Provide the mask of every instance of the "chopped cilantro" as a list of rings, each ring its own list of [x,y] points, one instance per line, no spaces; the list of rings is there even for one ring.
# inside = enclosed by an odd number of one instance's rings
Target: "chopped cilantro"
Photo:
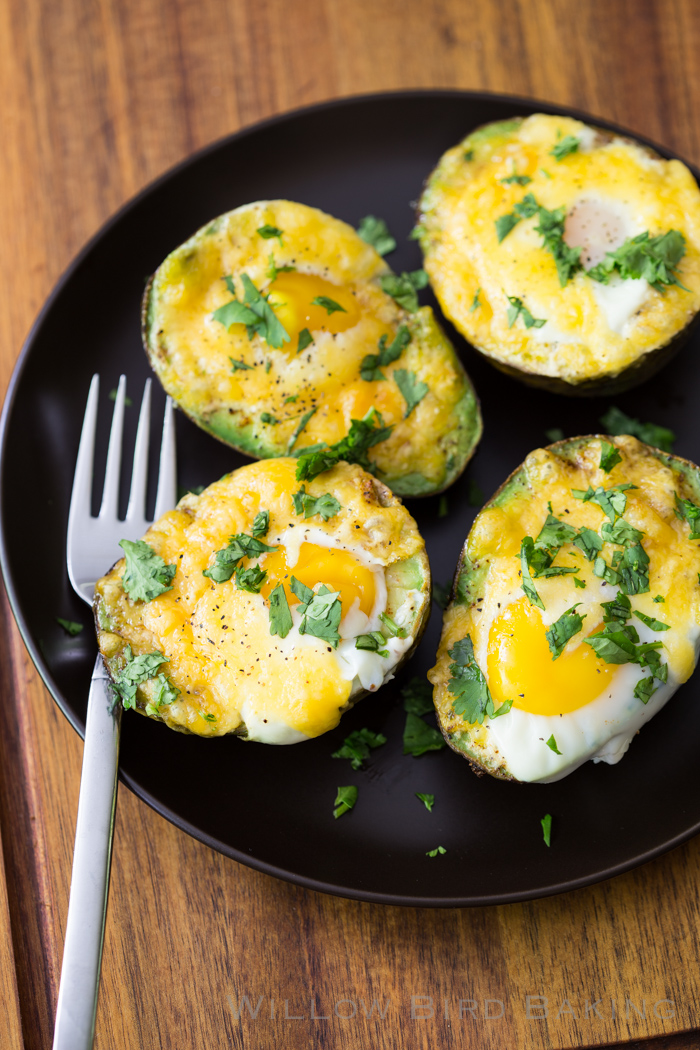
[[[622,457],[618,449],[612,444],[605,441],[601,441],[601,453],[599,467],[606,473],[610,473],[613,468],[622,461]]]
[[[246,363],[242,360],[237,360],[229,356],[232,368],[231,369],[233,373],[240,370],[253,370],[253,366]]]
[[[259,539],[245,534],[238,534],[230,537],[227,547],[216,552],[215,559],[208,569],[203,571],[203,575],[218,583],[230,580],[238,564],[244,557],[255,558],[261,554],[277,550],[276,546],[268,546]]]
[[[585,581],[575,576],[573,581],[576,588],[585,589],[586,585]]]
[[[337,794],[334,805],[336,807],[333,812],[334,818],[338,818],[348,812],[355,806],[358,795],[358,788],[351,785],[349,786],[341,786],[337,788]]]
[[[379,353],[367,355],[362,359],[360,374],[362,379],[366,381],[377,381],[387,379],[380,369],[398,359],[405,348],[411,340],[411,335],[407,325],[400,325],[395,337],[390,346],[386,347],[387,335],[382,335],[379,341]]]
[[[664,632],[671,629],[669,625],[650,616],[638,610],[634,610],[634,615],[653,631],[658,632]]]
[[[471,148],[463,152],[463,160],[467,162],[471,162],[473,160],[475,151]]]
[[[602,540],[598,534],[594,530],[582,525],[572,543],[582,551],[587,560],[592,561],[599,555],[602,550]]]
[[[338,629],[342,613],[342,608],[338,592],[332,590],[322,584],[316,594],[292,576],[291,581],[291,587],[293,591],[300,599],[301,604],[302,618],[299,628],[299,634],[308,634],[328,642],[332,647],[337,648],[340,639]]]
[[[613,524],[623,515],[626,507],[626,499],[625,492],[630,489],[636,489],[636,485],[629,483],[614,486],[607,490],[599,487],[594,491],[591,486],[586,490],[572,489],[572,496],[585,502],[592,501],[598,504]]]
[[[567,135],[559,140],[554,146],[550,152],[550,154],[557,162],[561,162],[564,158],[578,151],[580,146],[580,139],[573,135]]]
[[[546,169],[540,168],[539,170],[542,175],[549,180],[551,180],[552,176]]]
[[[665,598],[659,594],[654,597],[653,600],[654,603],[665,603]]]
[[[433,794],[419,793],[415,793],[415,797],[416,797],[424,804],[426,809],[431,812],[435,801],[435,797]]]
[[[314,497],[306,492],[305,485],[300,490],[292,496],[295,513],[299,515],[303,514],[306,520],[319,513],[325,522],[339,513],[342,508],[338,500],[328,492],[318,497]]]
[[[552,818],[551,814],[546,814],[540,821],[542,828],[544,842],[549,847],[551,844],[551,838]]]
[[[420,224],[416,224],[412,229],[409,234],[407,239],[412,240],[419,240],[424,233],[426,229]]]
[[[544,605],[537,591],[531,576],[529,565],[530,559],[534,553],[534,542],[532,537],[527,536],[522,539],[520,555],[521,565],[522,588],[529,600],[530,604],[535,605],[544,611]]]
[[[520,222],[520,218],[516,215],[512,213],[507,213],[495,219],[495,226],[498,243],[501,243],[516,225]]]
[[[411,712],[407,712],[403,738],[403,754],[418,757],[428,752],[441,750],[447,745],[441,733],[417,715]]]
[[[121,697],[123,709],[135,708],[137,687],[152,678],[156,677],[159,667],[169,659],[159,652],[138,655],[134,657],[131,647],[127,645],[124,651],[125,664],[118,674],[113,684],[115,691]]]
[[[564,431],[560,428],[551,428],[545,431],[545,435],[550,442],[554,443],[560,441],[564,439]]]
[[[161,672],[155,678],[156,686],[155,686],[152,700],[146,704],[145,710],[147,715],[152,716],[159,716],[161,706],[168,706],[174,702],[180,694],[180,690]]]
[[[558,748],[557,743],[553,734],[552,734],[548,740],[547,739],[546,744],[556,755],[561,755],[562,753]]]
[[[254,518],[252,529],[252,536],[256,538],[266,535],[269,529],[270,519],[270,513],[266,510],[262,510]]]
[[[390,637],[397,637],[401,639],[406,638],[407,634],[406,630],[398,625],[395,621],[384,612],[381,612],[379,616],[380,621],[388,633]]]
[[[264,239],[268,239],[277,238],[282,243],[283,230],[273,225],[266,224],[256,229],[256,232]]]
[[[178,501],[188,494],[201,495],[206,486],[202,485],[189,487],[185,487],[181,485],[178,485],[177,496]]]
[[[668,428],[652,423],[643,423],[627,415],[614,405],[599,419],[605,433],[614,436],[625,434],[631,435],[648,444],[655,446],[669,453],[673,451],[673,444],[675,440],[675,433]]]
[[[317,410],[317,406],[314,406],[303,414],[297,426],[291,436],[287,446],[287,453],[291,452],[297,440],[304,429]]]
[[[430,850],[426,852],[426,856],[433,858],[439,855],[445,855],[447,851],[443,846],[439,846],[434,849]]]
[[[199,716],[205,721],[210,724],[217,722],[217,716],[212,713],[206,712],[201,711],[203,710],[198,710]]]
[[[317,296],[312,301],[312,305],[317,305],[325,309],[328,315],[330,315],[335,312],[347,312],[345,308],[334,300],[325,296]]]
[[[270,346],[279,349],[285,343],[290,341],[290,337],[276,316],[266,297],[262,295],[247,275],[243,272],[240,278],[244,291],[244,303],[235,298],[215,311],[211,316],[229,329],[232,324],[241,323],[246,325],[249,339],[257,332]],[[235,295],[235,287],[230,277],[227,281],[227,287]]]
[[[639,638],[635,629],[630,624],[619,626],[614,624],[607,626],[601,631],[587,637],[584,641],[593,648],[597,656],[606,662],[616,664],[639,663],[643,666],[654,663],[653,659],[649,660],[648,655],[651,650],[661,648],[661,641],[638,645]]]
[[[593,568],[593,574],[597,577],[612,585],[618,584],[620,580],[619,574],[613,567],[609,565],[601,555],[596,557]]]
[[[581,630],[583,621],[586,617],[584,613],[583,617],[574,611],[578,608],[579,603],[570,608],[559,617],[545,633],[553,661],[559,658],[569,640]]]
[[[65,619],[60,617],[56,617],[56,622],[73,638],[83,631],[83,624],[73,621]]]
[[[690,531],[689,540],[700,539],[700,532],[696,523],[700,517],[700,508],[688,499],[681,499],[675,492],[675,513],[677,518],[682,521],[687,521],[690,527]]]
[[[604,623],[612,623],[618,621],[624,624],[631,617],[631,604],[629,598],[621,592],[618,592],[613,600],[601,603],[604,613]]]
[[[368,215],[362,219],[357,230],[359,237],[372,246],[380,255],[385,256],[396,249],[397,243],[391,234],[385,221],[372,215]]]
[[[265,373],[268,375],[272,367],[272,360],[268,359],[265,364]]]
[[[126,567],[122,577],[122,585],[127,594],[134,600],[149,602],[172,588],[172,581],[176,571],[176,564],[169,565],[144,541],[131,541],[124,539],[119,544],[125,552]]]
[[[401,689],[404,710],[418,716],[430,713],[434,710],[432,698],[432,687],[426,679],[415,676]]]
[[[528,185],[532,180],[531,176],[516,173],[498,180],[503,184],[507,185],[512,184],[523,186]]]
[[[536,319],[531,313],[520,298],[512,296],[506,296],[510,304],[507,311],[508,328],[512,328],[519,316],[522,316],[523,322],[527,329],[534,327],[539,328],[543,327],[547,323],[545,319]]]
[[[636,684],[632,694],[643,703],[647,704],[650,698],[658,687],[655,683],[654,675],[650,674],[641,678]]]
[[[237,566],[235,570],[235,579],[237,588],[254,594],[259,593],[267,575],[267,571],[256,565],[248,568]]]
[[[371,749],[375,749],[385,744],[388,740],[383,734],[374,732],[367,728],[362,728],[349,734],[345,739],[340,749],[332,754],[333,759],[349,759],[353,770],[358,770],[362,767],[364,760],[368,758]]]
[[[300,353],[313,343],[313,338],[308,328],[304,328],[299,333],[297,349],[297,353]]]
[[[481,286],[475,292],[469,312],[471,313],[476,311],[481,305],[480,298]]]
[[[428,274],[422,269],[411,272],[402,272],[401,275],[389,274],[380,277],[380,285],[383,291],[394,299],[398,305],[411,313],[415,313],[419,307],[417,292],[428,284]]]
[[[509,712],[512,706],[512,700],[505,701],[496,709],[486,680],[476,662],[471,638],[468,634],[448,651],[454,662],[450,666],[451,677],[447,688],[453,695],[453,710],[457,715],[470,724],[483,724],[485,717],[493,718]]]
[[[330,469],[342,460],[352,463],[358,463],[366,469],[372,469],[367,454],[369,448],[387,439],[393,430],[393,426],[384,426],[381,414],[373,407],[362,420],[351,420],[351,427],[348,435],[332,446],[320,448],[300,453],[296,471],[296,479],[300,481],[309,480]]]
[[[279,583],[270,594],[269,599],[269,608],[270,636],[277,635],[282,638],[285,638],[293,626],[293,622],[286,595],[283,584]]]
[[[407,418],[428,392],[429,388],[427,384],[420,380],[414,372],[404,369],[396,369],[392,375],[397,384],[406,403],[406,409],[404,418]]]
[[[500,243],[522,219],[538,216],[538,225],[534,228],[542,235],[543,247],[551,253],[556,265],[560,286],[564,287],[581,266],[580,259],[581,247],[569,247],[564,238],[564,231],[566,216],[564,206],[551,211],[539,205],[533,193],[529,193],[514,207],[513,212],[499,217],[496,221],[496,232]],[[527,328],[533,326],[526,321]]]
[[[299,394],[287,396],[284,400],[284,405],[292,403],[296,403],[297,399],[298,401]]]
[[[355,647],[360,650],[368,651],[376,653],[381,657],[388,658],[390,654],[388,650],[383,647],[386,645],[386,639],[380,630],[356,636],[355,641]]]
[[[686,252],[686,242],[683,234],[676,230],[670,230],[663,234],[652,238],[647,231],[633,238],[629,238],[615,251],[606,253],[605,260],[587,271],[588,276],[599,282],[606,284],[613,273],[617,273],[622,279],[637,279],[642,278],[659,291],[663,292],[665,286],[676,285],[686,291],[690,291],[678,280],[676,269]]]

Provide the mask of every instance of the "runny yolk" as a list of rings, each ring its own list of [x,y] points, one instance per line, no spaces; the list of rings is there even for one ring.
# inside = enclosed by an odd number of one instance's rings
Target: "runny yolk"
[[[354,326],[359,321],[360,311],[354,295],[345,287],[336,285],[317,276],[296,272],[283,272],[265,289],[276,315],[290,336],[292,348],[296,351],[299,333],[306,328],[312,333],[322,329],[330,333],[339,333]],[[312,301],[319,298],[330,300],[342,309],[334,309],[329,301],[325,306]]]
[[[259,563],[268,572],[261,592],[266,599],[278,583],[283,582],[289,603],[294,605],[299,600],[292,592],[290,586],[292,576],[312,589],[319,582],[340,593],[343,617],[348,613],[355,599],[359,599],[361,611],[370,616],[375,602],[374,572],[361,563],[350,553],[340,549],[328,548],[311,543],[303,543],[300,548],[299,557],[295,566],[291,570],[287,564],[285,547],[281,546],[273,553],[268,554]]]
[[[546,628],[539,611],[524,596],[508,606],[492,624],[489,635],[487,664],[488,684],[494,699],[499,703],[512,698],[514,707],[533,714],[556,715],[573,711],[595,700],[611,682],[615,669],[598,658],[592,648],[583,642],[584,632],[575,637],[578,643],[571,651],[566,650],[554,661],[545,634]],[[600,624],[592,624],[586,635],[594,633]]]

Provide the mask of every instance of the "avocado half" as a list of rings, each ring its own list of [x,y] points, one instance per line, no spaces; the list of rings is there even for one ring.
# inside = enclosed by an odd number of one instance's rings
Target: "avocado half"
[[[609,396],[640,384],[666,364],[695,330],[700,316],[700,191],[690,170],[678,160],[665,160],[647,146],[569,118],[540,114],[481,126],[444,154],[428,179],[418,209],[418,229],[427,272],[444,314],[475,348],[499,370],[528,384],[568,396]],[[677,230],[684,239],[684,254],[673,270],[679,283],[653,287],[644,280],[623,280],[615,273],[605,285],[587,273],[628,240],[648,231],[652,238]],[[580,251],[581,266],[568,273],[557,264],[557,225],[548,247],[534,206],[520,218],[516,212],[532,199],[550,221],[563,208],[563,242]],[[527,311],[512,319],[512,300],[519,300]],[[579,143],[569,153],[566,144]]]
[[[482,425],[477,395],[451,344],[428,306],[419,308],[414,293],[400,303],[381,287],[392,272],[382,257],[347,224],[316,209],[290,201],[263,201],[241,207],[208,223],[166,258],[147,284],[142,307],[142,339],[149,361],[167,393],[196,424],[223,442],[256,459],[298,454],[309,446],[336,444],[348,435],[353,420],[373,417],[375,424],[392,427],[389,437],[373,446],[369,461],[375,474],[400,496],[429,496],[450,486],[463,471],[481,437]],[[276,336],[238,322],[225,326],[220,310],[236,298],[242,304],[247,285],[251,281],[284,328]],[[405,340],[400,352],[384,364],[378,358],[399,337]],[[366,368],[368,357],[377,360],[376,372]]]
[[[132,707],[177,731],[210,737],[233,733],[247,740],[281,744],[294,743],[328,732],[363,695],[377,691],[411,655],[423,634],[431,609],[431,575],[425,544],[411,515],[389,488],[358,466],[342,463],[302,487],[295,479],[295,460],[283,458],[248,464],[196,494],[189,494],[151,526],[142,540],[165,565],[165,589],[148,601],[132,594],[125,579],[125,558],[118,561],[95,585],[94,613],[99,647],[112,680],[117,684],[133,661],[160,654],[164,661],[137,684]],[[304,627],[292,577],[308,588],[339,592],[342,608],[338,642]],[[227,579],[209,576],[231,538],[255,536],[268,549],[244,555]],[[273,589],[282,587],[293,619],[284,634],[273,621]],[[369,579],[375,592],[367,615],[353,603]],[[373,633],[380,647],[358,646],[355,638]],[[245,582],[256,566],[268,576],[261,582]],[[293,496],[302,492],[304,501],[298,508]]]
[[[435,664],[428,676],[434,687],[434,700],[439,726],[449,746],[468,760],[474,772],[506,780],[550,782],[561,778],[589,759],[611,763],[619,762],[634,735],[666,702],[697,665],[700,632],[697,627],[700,610],[700,544],[690,539],[689,526],[677,513],[676,497],[700,506],[700,467],[689,461],[644,444],[629,436],[588,435],[565,440],[535,451],[506,480],[478,514],[463,547],[455,574]],[[654,536],[646,535],[650,558],[650,586],[631,596],[630,621],[639,632],[642,642],[661,639],[669,661],[668,680],[660,683],[645,703],[636,698],[631,691],[642,670],[629,663],[622,670],[633,672],[632,681],[587,705],[592,714],[581,733],[568,727],[568,715],[557,711],[550,717],[512,723],[524,678],[513,692],[514,708],[499,716],[470,724],[454,710],[455,695],[449,690],[455,643],[470,635],[480,670],[489,684],[492,666],[488,656],[493,620],[519,600],[531,615],[522,587],[518,545],[525,534],[535,537],[549,515],[575,525],[582,505],[603,521],[607,520],[596,506],[563,496],[560,484],[609,489],[632,477],[649,505]],[[555,557],[555,563],[578,567],[579,590],[570,575],[533,581],[546,608],[558,615],[575,607],[586,614],[587,627],[570,642],[570,651],[584,636],[600,631],[605,611],[599,602],[615,599],[619,587],[601,581],[580,550],[565,542]],[[619,451],[621,462],[607,475],[597,468],[603,442]],[[668,632],[652,633],[634,617],[635,609],[673,625]],[[560,688],[564,699],[574,686],[570,678]],[[658,561],[670,536],[668,560]],[[603,544],[603,556],[610,563],[612,547]],[[503,649],[497,648],[499,662],[509,659]],[[494,691],[495,710],[504,698]],[[600,662],[600,673],[616,666]],[[621,702],[623,712],[606,705]],[[627,507],[626,517],[641,522]],[[479,636],[479,621],[485,636]]]

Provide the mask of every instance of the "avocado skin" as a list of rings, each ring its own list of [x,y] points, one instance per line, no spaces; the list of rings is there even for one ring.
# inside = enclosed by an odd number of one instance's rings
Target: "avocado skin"
[[[448,608],[455,604],[474,605],[483,592],[484,578],[488,567],[477,562],[472,563],[467,552],[467,536],[457,564],[449,599]],[[438,725],[448,745],[468,761],[473,771],[480,776],[488,773],[496,779],[520,783],[516,778],[498,769],[484,765],[483,756],[475,752],[470,746],[469,734],[462,732],[449,732],[444,726],[438,710],[436,709]],[[700,467],[690,461],[640,442],[662,463],[681,475],[683,494],[695,502],[700,502]],[[507,504],[513,497],[526,488],[524,465],[520,464],[508,477],[494,494],[484,505],[482,509]],[[565,460],[572,460],[576,450],[590,441],[597,440],[615,441],[610,435],[597,434],[569,438],[544,447]]]
[[[439,342],[453,358],[463,378],[464,392],[454,409],[457,424],[444,436],[445,472],[441,481],[437,484],[418,472],[405,475],[395,475],[377,472],[377,476],[397,495],[404,498],[417,498],[437,495],[447,489],[461,476],[474,453],[483,433],[483,424],[478,397],[472,383],[451,343],[447,338],[430,310],[423,308],[412,316],[411,323],[420,330],[421,338]],[[200,414],[190,413],[178,403],[178,407],[194,423],[222,443],[256,459],[273,458],[290,454],[287,449],[256,436],[252,419],[243,411],[221,408]],[[155,306],[153,292],[155,274],[149,278],[143,296],[141,310],[141,328],[142,342],[151,367],[160,380],[159,363],[165,352],[158,338],[153,315]]]

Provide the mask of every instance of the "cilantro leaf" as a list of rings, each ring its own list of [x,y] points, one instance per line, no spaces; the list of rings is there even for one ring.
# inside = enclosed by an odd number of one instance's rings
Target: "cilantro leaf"
[[[291,578],[290,585],[292,592],[299,600],[302,605],[305,606],[311,602],[314,596],[313,590],[293,576]]]
[[[293,622],[286,595],[283,584],[279,583],[270,594],[269,599],[269,610],[270,636],[277,635],[282,638],[285,638],[293,626]]]
[[[399,275],[393,274],[382,275],[379,282],[383,291],[394,299],[398,305],[411,313],[417,312],[419,305],[416,292],[428,285],[428,274],[422,269],[410,272],[403,272]]]
[[[633,545],[641,541],[644,534],[629,523],[623,519],[618,519],[614,525],[609,521],[604,521],[602,525],[600,534],[603,541],[624,546]]]
[[[261,421],[263,424],[275,426],[279,424],[280,420],[267,412],[263,412],[260,417]]]
[[[317,406],[314,406],[303,414],[298,425],[291,436],[287,446],[287,453],[291,452],[298,438],[306,426],[317,410]]]
[[[131,541],[124,539],[119,544],[125,552],[126,568],[122,578],[122,586],[132,600],[150,601],[172,588],[172,581],[176,571],[176,565],[167,565],[161,557],[144,541]]]
[[[382,335],[379,341],[379,353],[367,355],[362,359],[360,374],[362,379],[366,381],[375,381],[387,379],[380,369],[398,359],[405,348],[411,342],[411,333],[406,325],[400,325],[395,337],[390,346],[386,347],[387,335]]]
[[[557,162],[561,162],[564,158],[578,151],[580,146],[580,139],[573,135],[567,135],[559,140],[554,146],[550,152],[550,154]]]
[[[582,589],[586,589],[586,585],[585,581],[577,577],[574,577],[574,583],[575,587]]]
[[[431,813],[435,800],[435,796],[432,794],[420,793],[416,792],[415,795],[425,806],[425,807]]]
[[[582,551],[587,560],[592,561],[598,556],[602,550],[602,540],[598,534],[594,530],[582,525],[573,541],[573,545]]]
[[[682,233],[672,229],[661,235],[652,238],[648,231],[627,240],[613,252],[608,252],[602,262],[587,271],[588,276],[601,283],[608,283],[612,273],[617,272],[622,279],[637,279],[642,278],[659,291],[663,291],[665,286],[676,285],[688,292],[678,279],[676,269],[686,252],[686,242]]]
[[[340,749],[333,753],[331,757],[335,759],[349,759],[353,770],[358,770],[362,768],[364,760],[368,758],[371,749],[375,749],[385,744],[388,740],[383,734],[374,732],[367,728],[362,728],[349,734],[345,739]]]
[[[426,856],[433,858],[439,855],[445,855],[447,851],[443,846],[439,846],[434,849],[430,850],[426,852]]]
[[[256,326],[259,322],[259,318],[257,314],[247,306],[235,298],[213,312],[212,317],[228,329],[235,324],[243,324],[247,326]]]
[[[283,232],[280,228],[272,225],[266,224],[256,229],[256,232],[264,239],[278,238],[281,244],[282,240]]]
[[[418,757],[428,752],[442,750],[446,745],[444,738],[438,730],[428,724],[421,718],[409,711],[406,715],[406,720],[403,737],[403,754]]]
[[[625,491],[637,488],[633,483],[623,483],[607,489],[599,487],[594,491],[591,486],[586,490],[572,489],[572,496],[585,502],[592,501],[598,504],[613,524],[623,515],[626,508],[626,500]]]
[[[383,658],[387,658],[390,654],[388,650],[383,647],[386,645],[386,639],[380,630],[356,636],[355,641],[355,647],[359,650],[368,651],[376,653]]]
[[[372,215],[368,215],[362,219],[357,229],[358,234],[362,240],[374,247],[378,254],[384,256],[394,251],[397,247],[397,243],[391,234],[385,221]]]
[[[655,603],[665,603],[665,599],[664,597],[660,595],[656,595],[653,599],[654,604]]]
[[[322,585],[317,593],[313,593],[310,601],[304,605],[303,614],[298,633],[311,635],[329,643],[333,648],[337,648],[340,638],[338,630],[342,613],[342,609],[339,592],[331,590]],[[300,583],[292,576],[292,588],[294,591],[294,583]]]
[[[540,821],[542,828],[544,842],[549,847],[551,844],[551,836],[552,818],[551,814],[546,814]]]
[[[138,655],[134,657],[131,647],[127,645],[124,651],[125,663],[113,683],[113,687],[121,699],[124,710],[136,707],[136,695],[137,687],[150,679],[155,677],[160,666],[169,659],[159,652]]]
[[[557,743],[553,734],[552,734],[548,740],[547,739],[546,744],[556,755],[561,755],[562,753],[558,748]]]
[[[393,430],[393,426],[384,426],[382,417],[373,407],[362,420],[351,420],[351,427],[347,436],[332,446],[300,453],[296,471],[296,479],[300,481],[309,480],[330,469],[342,460],[351,463],[357,463],[369,470],[371,465],[367,455],[368,449],[388,438]],[[378,424],[375,428],[375,419]]]
[[[241,359],[237,360],[231,357],[229,357],[231,364],[233,373],[240,370],[253,370],[253,366],[246,363]]]
[[[652,423],[642,423],[638,420],[628,416],[617,407],[611,406],[599,420],[606,433],[613,436],[624,434],[631,435],[646,443],[659,448],[669,453],[673,451],[673,444],[675,440],[675,433],[668,428]]]
[[[60,617],[56,617],[56,622],[73,638],[83,631],[83,624],[73,621],[65,619]]]
[[[292,265],[276,265],[273,253],[270,253],[268,257],[268,266],[266,274],[270,281],[272,282],[276,281],[278,274],[286,272],[294,272],[296,268]]]
[[[612,444],[603,440],[601,443],[601,454],[599,466],[605,473],[609,473],[614,467],[622,461],[622,457],[618,449]]]
[[[305,520],[319,513],[325,522],[339,513],[342,508],[338,500],[328,492],[318,497],[314,497],[306,492],[305,485],[300,490],[292,496],[295,513],[299,515],[304,514]]]
[[[700,508],[688,499],[681,499],[675,492],[675,513],[677,518],[682,521],[687,521],[690,527],[690,531],[689,540],[700,539],[700,532],[696,523],[700,517]]]
[[[495,226],[498,243],[501,243],[511,231],[520,221],[519,217],[512,213],[507,213],[495,219]]]
[[[507,701],[496,710],[486,680],[475,659],[471,636],[467,635],[448,651],[454,662],[450,666],[451,679],[448,684],[448,690],[454,695],[453,706],[454,713],[470,724],[483,724],[484,717],[495,717],[499,714],[507,713],[512,705],[512,701]]]
[[[654,674],[642,677],[636,684],[632,694],[643,703],[647,704],[650,698],[658,687],[655,683]]]
[[[334,805],[336,807],[333,812],[334,818],[338,818],[348,812],[355,806],[358,795],[358,787],[350,785],[338,787],[337,794]]]
[[[419,380],[417,376],[414,372],[403,369],[396,369],[392,375],[397,384],[406,403],[406,410],[404,418],[407,418],[428,392],[429,388],[427,384]]]
[[[268,546],[259,539],[245,534],[238,534],[229,538],[228,546],[216,552],[213,564],[203,571],[203,575],[211,579],[215,582],[224,582],[230,580],[239,562],[245,557],[255,558],[261,554],[277,550],[277,546]]]
[[[383,612],[379,614],[379,619],[390,637],[406,638],[407,634],[406,630],[398,625],[387,613]]]
[[[564,234],[566,215],[564,207],[550,211],[539,205],[539,221],[535,229],[541,234],[543,241],[543,247],[550,252],[554,259],[559,280],[560,286],[564,287],[577,271],[582,269],[580,259],[581,247],[570,247],[564,239]]]
[[[252,529],[252,535],[255,539],[266,535],[269,530],[270,520],[270,513],[266,510],[262,510],[254,518]]]
[[[285,343],[290,342],[290,337],[269,304],[266,297],[262,295],[250,279],[247,274],[242,273],[240,278],[244,289],[244,303],[256,316],[257,320],[248,324],[248,333],[250,338],[252,332],[257,332],[267,343],[271,347],[279,349]]]
[[[574,541],[577,535],[577,529],[558,519],[550,511],[543,526],[535,541],[535,546],[540,549],[544,549],[553,556],[563,544]]]
[[[481,287],[476,289],[469,311],[471,313],[475,312],[481,305],[480,299]]]
[[[568,641],[581,630],[583,620],[586,616],[582,616],[575,612],[578,607],[579,603],[570,608],[559,617],[545,633],[553,660],[557,659],[562,653]]]
[[[521,565],[522,587],[531,604],[536,606],[544,610],[544,605],[535,587],[530,571],[529,564],[530,560],[534,553],[534,542],[532,537],[527,536],[522,539],[520,555]]]
[[[523,303],[522,299],[512,296],[506,296],[510,304],[507,311],[508,328],[512,328],[519,316],[522,316],[524,324],[527,329],[534,327],[541,328],[547,323],[546,319],[536,319]]]
[[[401,690],[404,710],[419,716],[430,713],[434,710],[432,698],[432,688],[430,684],[425,678],[413,677]]]
[[[334,300],[325,296],[317,296],[312,301],[312,305],[317,305],[325,309],[328,315],[330,315],[335,312],[348,312],[344,307]]]
[[[631,604],[629,599],[623,592],[618,592],[613,600],[601,603],[604,613],[604,623],[617,622],[624,624],[631,617]]]
[[[634,594],[645,593],[649,591],[649,577],[648,572],[649,558],[641,543],[635,543],[626,547],[622,556],[615,567],[620,576],[620,588],[626,594]]]
[[[670,625],[667,624],[638,610],[634,610],[634,615],[652,630],[656,632],[664,632],[671,629]]]
[[[584,641],[593,648],[597,656],[606,662],[616,664],[648,662],[647,656],[650,649],[661,648],[662,642],[654,642],[639,646],[635,644],[639,637],[633,627],[629,626],[616,628],[607,626],[601,631],[587,637]]]
[[[527,175],[520,175],[516,173],[498,180],[504,185],[514,184],[522,186],[528,185],[533,179]]]
[[[267,571],[256,565],[248,568],[238,566],[235,571],[235,579],[237,588],[254,594],[259,593],[267,575]]]
[[[300,353],[313,343],[313,338],[308,328],[304,328],[299,333],[297,349],[297,353]]]
[[[152,700],[146,704],[146,713],[151,716],[159,716],[161,706],[169,706],[175,701],[181,692],[162,672],[157,675],[155,680],[157,684]]]

